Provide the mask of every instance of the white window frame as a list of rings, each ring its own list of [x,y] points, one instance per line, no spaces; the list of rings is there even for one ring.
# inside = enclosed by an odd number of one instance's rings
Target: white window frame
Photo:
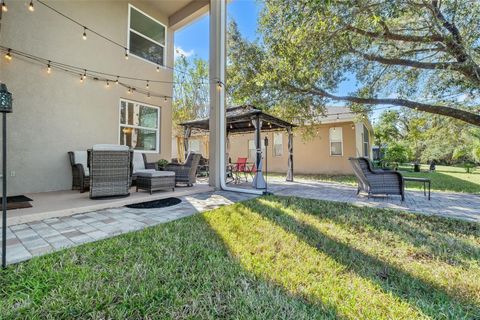
[[[343,157],[344,151],[343,132],[343,128],[341,127],[333,127],[329,128],[329,140],[330,156],[333,157]],[[341,144],[341,153],[340,155],[332,154],[332,142],[340,142]],[[331,132],[338,130],[339,130],[341,134],[341,139],[339,140],[332,140],[332,136]]]
[[[129,55],[146,62],[162,68],[166,69],[167,53],[168,31],[167,26],[151,16],[145,13],[145,12],[130,4],[128,4],[128,14],[127,37],[127,50]],[[161,25],[165,28],[165,44],[162,44],[134,30],[130,28],[131,20],[131,10],[132,8]],[[140,36],[145,39],[154,43],[164,48],[163,61],[163,66],[130,52],[130,31]]]
[[[120,128],[125,127],[135,129],[143,129],[152,131],[156,131],[156,150],[144,150],[134,149],[135,151],[143,153],[149,153],[156,154],[160,153],[160,132],[161,122],[160,124],[161,116],[161,107],[152,105],[138,101],[131,100],[120,98],[118,110],[119,110],[118,124],[117,132],[118,130],[118,144],[121,145],[121,137]],[[146,127],[124,124],[121,123],[121,114],[122,102],[125,102],[127,106],[126,112],[128,112],[128,103],[138,104],[146,107],[158,109],[157,128],[155,129]],[[125,118],[128,119],[127,113]]]
[[[284,144],[283,143],[283,133],[281,132],[274,132],[273,135],[273,156],[276,157],[282,157],[283,155]],[[281,147],[280,152],[281,153],[277,155],[275,149],[276,144],[275,143],[275,138],[276,136],[280,136],[281,144],[279,144]]]

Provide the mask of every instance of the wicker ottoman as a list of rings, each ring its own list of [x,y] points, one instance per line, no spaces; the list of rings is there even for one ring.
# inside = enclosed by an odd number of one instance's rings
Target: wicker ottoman
[[[175,188],[175,172],[171,171],[157,171],[153,172],[141,172],[137,173],[136,186],[137,193],[139,189],[148,190],[151,195],[153,191],[165,189],[172,189],[173,192]]]

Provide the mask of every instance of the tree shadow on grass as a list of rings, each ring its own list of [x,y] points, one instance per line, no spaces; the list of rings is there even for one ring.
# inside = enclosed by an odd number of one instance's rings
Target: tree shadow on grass
[[[346,267],[351,271],[381,287],[385,292],[389,292],[419,309],[425,314],[433,318],[439,317],[444,318],[474,318],[480,316],[480,308],[472,301],[465,301],[458,297],[454,297],[435,285],[418,278],[393,265],[338,241],[307,224],[300,222],[283,211],[261,203],[261,198],[243,203],[245,207],[262,216],[281,227],[286,231],[294,234],[300,239],[311,246],[317,248],[318,251],[326,254],[334,260]],[[275,201],[275,199],[266,198]]]
[[[416,247],[421,247],[427,249],[429,253],[449,264],[454,265],[459,264],[464,265],[469,264],[468,260],[480,259],[480,246],[476,247],[466,242],[464,238],[469,236],[480,240],[480,224],[453,219],[420,215],[406,212],[390,210],[372,210],[371,208],[357,207],[350,204],[326,201],[318,202],[308,206],[309,213],[305,211],[301,204],[307,202],[311,203],[311,199],[285,198],[277,199],[288,208],[315,216],[319,219],[327,219],[352,228],[356,231],[361,232],[368,230],[373,234],[380,234],[385,231],[394,234],[404,241]],[[334,212],[328,209],[333,206],[337,208]]]
[[[247,272],[229,252],[222,240],[200,214],[191,217],[69,249],[44,256],[0,270],[0,319],[50,318],[55,319],[111,319],[256,319],[339,319],[336,310],[320,304],[313,304],[298,296],[291,295],[283,288]]]

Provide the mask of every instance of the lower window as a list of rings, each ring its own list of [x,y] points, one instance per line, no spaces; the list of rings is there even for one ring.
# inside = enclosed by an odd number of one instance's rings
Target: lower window
[[[158,153],[160,149],[159,142],[159,134],[160,112],[159,107],[152,106],[137,102],[121,99],[120,104],[120,123],[119,127],[120,135],[119,143],[122,145],[126,145],[135,150],[146,152]]]

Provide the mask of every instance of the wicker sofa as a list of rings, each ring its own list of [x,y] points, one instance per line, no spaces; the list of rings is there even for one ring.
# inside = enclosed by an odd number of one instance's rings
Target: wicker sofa
[[[112,145],[95,145],[92,149],[88,151],[88,159],[90,174],[90,198],[95,198],[117,196],[128,196],[130,192],[132,173],[132,166],[133,152],[128,146]]]
[[[90,181],[90,177],[88,165],[88,159],[87,150],[81,151],[69,151],[68,154],[71,166],[72,172],[72,190],[79,190],[83,193],[89,189]]]
[[[165,171],[171,171],[175,172],[175,183],[183,183],[189,186],[193,186],[194,183],[196,183],[196,176],[197,170],[201,155],[192,152],[188,154],[187,158],[184,164],[175,164],[173,163],[169,164],[165,167]]]
[[[373,169],[373,166],[369,159],[361,157],[359,158],[349,158],[354,172],[358,181],[358,187],[357,194],[364,191],[368,196],[373,195],[400,195],[403,202],[405,198],[405,189],[403,177],[399,172],[388,170],[377,170]]]

